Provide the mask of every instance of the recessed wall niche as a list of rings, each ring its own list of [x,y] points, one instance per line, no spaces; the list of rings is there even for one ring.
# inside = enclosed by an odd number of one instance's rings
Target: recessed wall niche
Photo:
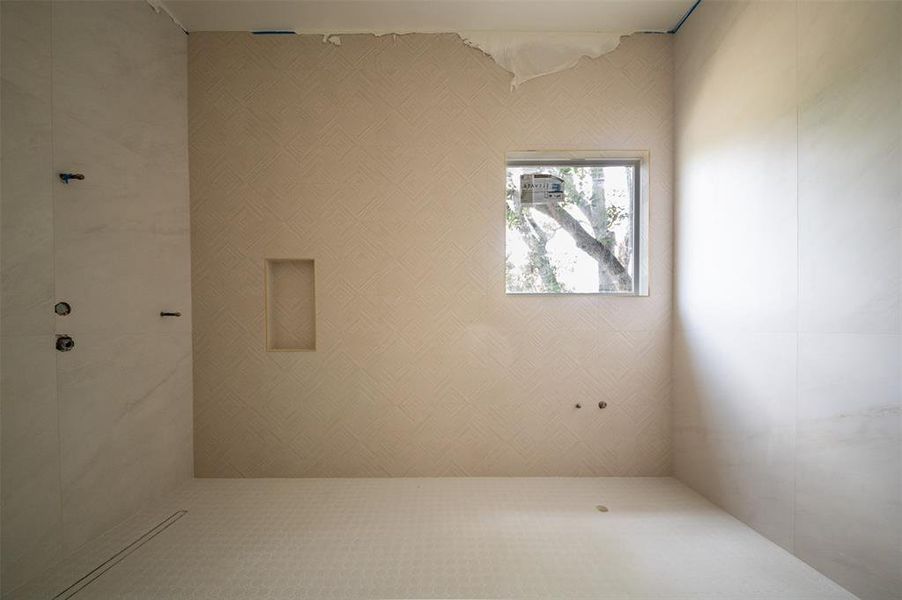
[[[313,259],[278,259],[265,259],[266,281],[265,285],[266,339],[267,351],[315,351],[316,333],[315,290],[315,267]]]

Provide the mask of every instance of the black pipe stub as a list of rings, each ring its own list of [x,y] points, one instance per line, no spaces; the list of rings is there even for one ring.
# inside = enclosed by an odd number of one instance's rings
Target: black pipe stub
[[[56,349],[61,352],[67,352],[73,350],[75,347],[75,343],[72,337],[67,335],[58,335],[56,341]]]
[[[59,173],[59,177],[64,184],[68,184],[70,180],[78,180],[80,181],[85,179],[84,175],[80,173]]]
[[[608,406],[607,402],[603,401],[600,401],[598,404],[599,409],[604,409]]]

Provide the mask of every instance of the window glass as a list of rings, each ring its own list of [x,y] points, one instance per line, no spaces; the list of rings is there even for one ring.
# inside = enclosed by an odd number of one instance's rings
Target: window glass
[[[508,293],[587,293],[630,294],[635,292],[638,273],[638,161],[598,161],[569,164],[541,164],[508,162],[507,173],[506,216],[506,289]]]

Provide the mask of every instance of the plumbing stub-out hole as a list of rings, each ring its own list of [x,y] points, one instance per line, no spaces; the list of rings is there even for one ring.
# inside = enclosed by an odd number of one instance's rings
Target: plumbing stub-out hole
[[[609,510],[606,506],[602,505],[597,505],[596,508],[599,512],[609,512]]]

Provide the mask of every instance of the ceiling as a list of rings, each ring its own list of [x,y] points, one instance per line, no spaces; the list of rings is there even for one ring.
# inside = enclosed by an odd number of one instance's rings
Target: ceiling
[[[599,32],[669,31],[675,27],[694,4],[693,0],[336,0],[156,0],[151,2],[165,9],[188,31],[229,31],[290,30],[302,33],[353,33],[493,31]]]

